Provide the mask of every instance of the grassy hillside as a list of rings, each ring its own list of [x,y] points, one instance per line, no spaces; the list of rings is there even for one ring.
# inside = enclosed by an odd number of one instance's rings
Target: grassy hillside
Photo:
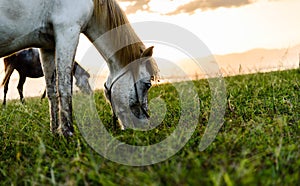
[[[294,185],[300,184],[300,72],[296,70],[280,72],[231,77],[225,79],[228,98],[224,124],[213,143],[203,152],[198,151],[198,144],[204,132],[210,113],[210,93],[208,82],[203,80],[193,82],[199,93],[201,112],[197,129],[185,147],[172,157],[165,161],[154,165],[139,167],[132,167],[118,164],[105,159],[90,148],[77,129],[75,136],[68,140],[54,135],[49,132],[49,125],[48,104],[47,100],[40,102],[39,98],[27,99],[25,106],[16,101],[10,101],[6,107],[1,109],[0,118],[0,185],[38,185],[42,184],[51,185],[165,185]],[[176,126],[176,121],[179,117],[178,95],[171,84],[151,88],[151,97],[160,95],[167,103],[168,112],[162,124],[155,129],[145,132],[131,131],[120,131],[111,127],[111,117],[110,108],[103,96],[103,92],[96,92],[95,97],[99,116],[112,135],[127,143],[141,145],[156,143],[170,134]]]

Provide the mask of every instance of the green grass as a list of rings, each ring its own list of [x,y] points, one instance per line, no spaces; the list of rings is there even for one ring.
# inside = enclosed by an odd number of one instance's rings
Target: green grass
[[[227,107],[225,117],[225,122],[214,141],[203,153],[198,150],[198,146],[207,124],[210,112],[210,89],[206,80],[193,81],[198,90],[201,112],[199,119],[199,124],[192,137],[183,149],[167,160],[158,164],[141,167],[134,167],[118,164],[107,160],[92,150],[76,127],[76,135],[70,139],[55,136],[49,132],[49,123],[48,104],[47,100],[40,102],[39,98],[28,98],[25,105],[20,104],[18,100],[8,102],[7,106],[1,109],[0,120],[0,185],[142,185],[280,185],[295,185],[300,184],[300,73],[297,69],[287,71],[231,77],[225,78],[227,93]],[[159,96],[166,101],[168,111],[162,124],[155,129],[145,132],[129,130],[125,131],[120,131],[111,125],[111,112],[102,92],[96,92],[95,97],[98,113],[107,129],[118,139],[130,144],[143,145],[156,143],[167,137],[176,127],[176,122],[180,117],[180,106],[177,93],[172,85],[162,85],[151,89],[150,99]]]

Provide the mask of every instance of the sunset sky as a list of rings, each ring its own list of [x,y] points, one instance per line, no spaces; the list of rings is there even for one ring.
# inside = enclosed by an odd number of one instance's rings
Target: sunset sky
[[[215,54],[224,54],[242,52],[255,48],[287,48],[300,43],[300,0],[137,0],[118,0],[128,16],[131,22],[135,22],[151,20],[156,21],[163,21],[175,24],[184,28],[196,34],[209,48]]]
[[[241,53],[255,49],[290,49],[300,44],[300,0],[117,0],[127,15],[131,23],[136,23],[146,21],[158,21],[171,23],[185,29],[194,34],[205,44],[213,55],[222,55],[236,53]],[[170,45],[164,45],[157,43],[145,43],[147,46],[154,45],[154,57],[166,59],[175,62],[186,60],[187,56]],[[82,57],[86,54],[87,46],[91,45],[87,39],[81,39],[77,52],[76,60],[81,61]],[[175,31],[169,33],[180,39],[184,39],[186,35],[178,35]],[[262,61],[265,63],[274,63],[280,61],[275,58],[273,58],[268,61]],[[289,54],[295,58],[291,60],[296,64],[297,53]],[[167,31],[160,30],[160,28],[153,28],[153,32]],[[138,36],[142,35],[141,31],[136,30]],[[199,58],[204,56],[193,56]],[[259,56],[263,58],[269,56]],[[201,48],[198,52],[201,53]],[[241,62],[245,59],[240,59]]]

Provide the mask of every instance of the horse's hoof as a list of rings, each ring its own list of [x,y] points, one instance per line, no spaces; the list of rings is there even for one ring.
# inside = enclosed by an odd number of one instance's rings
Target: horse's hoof
[[[65,138],[72,137],[74,135],[74,131],[69,129],[70,128],[58,128],[56,132],[57,133],[61,136],[67,137]]]
[[[62,135],[67,138],[71,137],[75,134],[71,131],[69,130],[65,130],[61,132]]]
[[[71,137],[75,134],[73,132],[69,131],[68,131],[63,135],[66,137]]]

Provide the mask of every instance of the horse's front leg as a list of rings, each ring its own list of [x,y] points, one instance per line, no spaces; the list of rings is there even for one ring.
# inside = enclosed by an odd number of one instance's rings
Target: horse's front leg
[[[59,132],[65,136],[69,136],[73,135],[74,131],[72,119],[72,70],[74,59],[75,54],[78,43],[80,31],[80,28],[72,27],[67,28],[63,26],[59,25],[60,26],[55,26],[56,54],[56,63],[57,81],[57,85],[59,105]]]
[[[46,89],[49,103],[50,117],[50,128],[53,133],[56,133],[58,129],[58,100],[56,95],[57,91],[56,89],[55,64],[55,54],[54,50],[47,50],[41,49],[41,55],[43,71],[45,77],[46,85]]]

